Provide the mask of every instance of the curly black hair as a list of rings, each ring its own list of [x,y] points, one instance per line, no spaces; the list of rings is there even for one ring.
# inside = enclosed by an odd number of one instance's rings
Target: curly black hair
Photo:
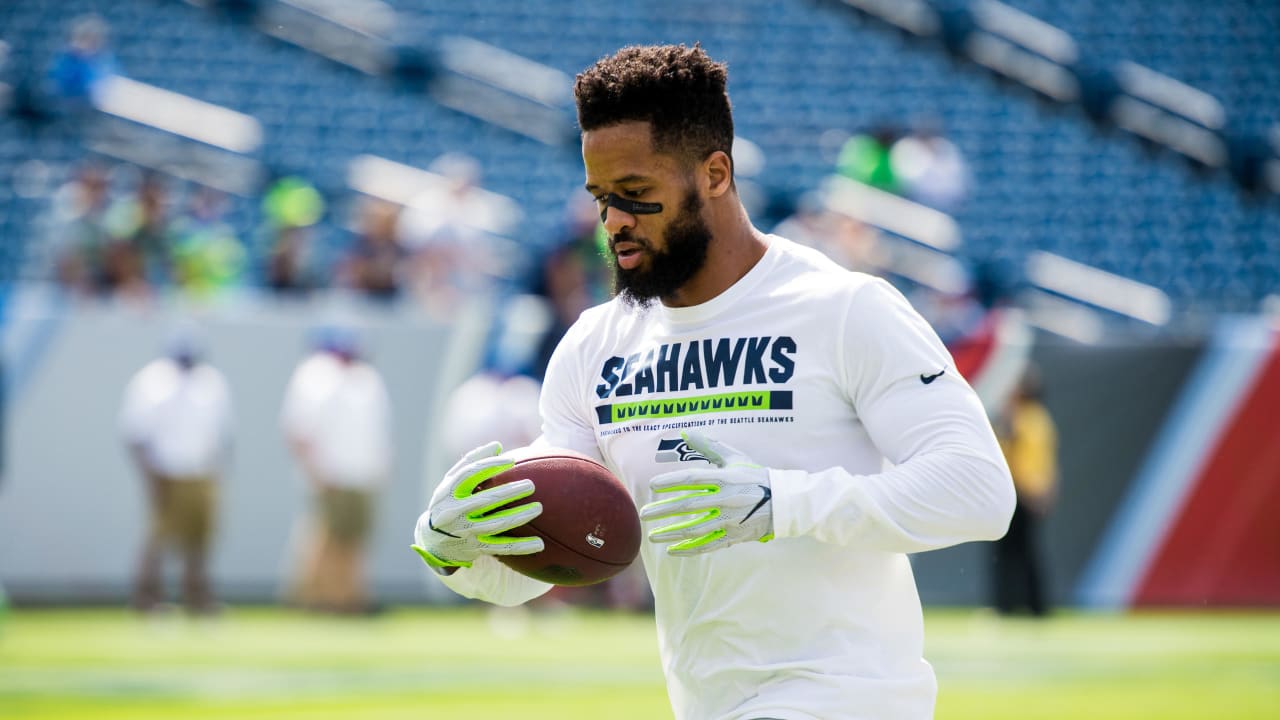
[[[724,63],[713,61],[698,44],[691,48],[680,45],[650,46],[630,46],[600,60],[577,76],[574,89],[580,127],[584,132],[628,121],[646,121],[651,123],[655,151],[681,156],[688,161],[699,162],[715,151],[723,151],[732,158],[734,131],[731,107],[726,89],[727,69]]]

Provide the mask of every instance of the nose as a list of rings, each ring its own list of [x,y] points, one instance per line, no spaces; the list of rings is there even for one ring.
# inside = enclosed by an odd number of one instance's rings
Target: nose
[[[602,222],[607,233],[611,236],[617,235],[622,229],[634,227],[636,221],[635,216],[612,206],[606,206],[602,214]]]

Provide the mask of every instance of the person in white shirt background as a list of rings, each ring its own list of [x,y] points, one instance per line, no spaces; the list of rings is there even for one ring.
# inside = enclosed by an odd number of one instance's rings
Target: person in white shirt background
[[[677,720],[916,720],[933,717],[936,677],[923,656],[923,614],[907,554],[1003,536],[1015,505],[1011,478],[982,405],[931,328],[889,283],[841,268],[819,253],[754,228],[738,196],[733,175],[733,128],[725,67],[696,46],[627,47],[578,75],[575,87],[587,189],[595,197],[615,265],[616,299],[585,312],[562,339],[550,362],[541,393],[542,445],[574,449],[604,462],[631,491],[649,535],[641,555],[653,591],[661,661]],[[512,464],[496,442],[469,451],[442,480],[415,528],[416,548],[442,582],[460,594],[502,605],[518,605],[551,589],[498,563],[495,556],[538,552],[541,538],[509,538],[542,509],[530,501],[490,518],[481,510],[528,497],[533,488],[527,479],[474,493],[479,480]]]
[[[289,447],[310,490],[310,505],[295,538],[301,544],[299,570],[290,592],[293,601],[306,609],[342,613],[367,613],[374,608],[368,593],[364,561],[366,546],[375,521],[378,490],[390,477],[393,452],[390,402],[382,377],[374,366],[362,358],[359,342],[353,330],[334,326],[320,331],[315,350],[300,362],[288,383],[280,419]]]
[[[145,482],[150,515],[149,526],[141,555],[134,597],[135,608],[149,612],[163,607],[162,567],[166,553],[176,550],[183,564],[183,603],[191,613],[204,614],[215,612],[218,606],[212,590],[207,565],[216,524],[218,485],[229,463],[232,441],[232,404],[226,379],[220,371],[204,360],[204,348],[192,329],[186,327],[175,334],[165,356],[153,360],[136,373],[126,387],[119,421],[123,440]]]

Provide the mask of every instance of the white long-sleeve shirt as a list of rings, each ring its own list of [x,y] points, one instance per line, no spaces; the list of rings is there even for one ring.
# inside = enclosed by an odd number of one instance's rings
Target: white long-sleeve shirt
[[[770,468],[776,540],[741,544],[695,557],[668,557],[663,546],[644,543],[641,554],[655,595],[660,652],[673,708],[678,720],[932,718],[937,682],[923,655],[922,612],[907,554],[1003,535],[1015,504],[1012,482],[983,408],[931,328],[890,284],[842,269],[817,253],[772,235],[767,253],[749,273],[721,295],[697,307],[635,309],[616,300],[586,312],[564,338],[552,359],[542,393],[543,443],[588,453],[602,460],[630,489],[638,506],[654,499],[647,481],[683,462],[704,462],[681,441],[680,430],[694,426]],[[519,604],[550,587],[515,573],[489,557],[442,580],[460,594],[501,604]]]
[[[354,489],[371,489],[388,479],[393,456],[390,400],[380,373],[371,365],[363,361],[344,362],[329,352],[317,352],[301,362],[292,375],[286,390],[281,412],[281,425],[289,438],[306,446],[314,471],[320,473],[324,482],[339,487]]]
[[[227,381],[220,371],[204,362],[184,371],[173,359],[161,358],[148,363],[131,378],[125,390],[119,417],[120,432],[127,444],[141,449],[150,468],[168,478],[179,480],[218,477],[228,459],[232,436],[232,405]]]

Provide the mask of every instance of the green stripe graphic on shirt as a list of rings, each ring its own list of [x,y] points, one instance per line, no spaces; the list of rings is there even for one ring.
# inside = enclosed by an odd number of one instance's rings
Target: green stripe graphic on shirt
[[[779,410],[789,410],[793,408],[791,391],[749,391],[708,395],[677,399],[652,400],[598,405],[596,409],[598,422],[602,425],[638,419],[657,419],[689,415],[719,412]]]

